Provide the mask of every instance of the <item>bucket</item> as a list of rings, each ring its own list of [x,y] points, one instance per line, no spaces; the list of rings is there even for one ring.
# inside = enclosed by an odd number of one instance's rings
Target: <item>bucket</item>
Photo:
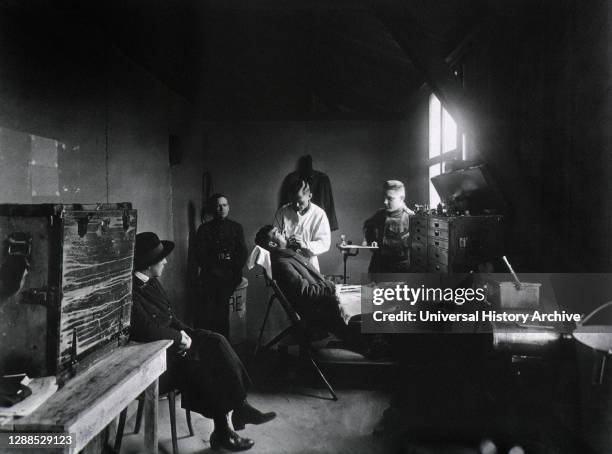
[[[234,291],[229,300],[229,310],[230,340],[233,345],[245,342],[247,339],[247,329],[246,308],[247,296],[248,280],[243,277],[241,282]]]
[[[541,283],[531,283],[523,282],[519,287],[513,282],[499,282],[499,307],[502,309],[535,309],[539,308]]]

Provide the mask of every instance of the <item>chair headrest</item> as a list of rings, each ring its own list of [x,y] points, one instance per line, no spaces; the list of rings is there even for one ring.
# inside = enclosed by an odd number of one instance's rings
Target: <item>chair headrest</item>
[[[268,278],[272,279],[272,271],[271,260],[269,251],[256,245],[251,252],[247,261],[247,267],[249,270],[254,268],[256,264],[257,265],[261,266],[264,270]]]

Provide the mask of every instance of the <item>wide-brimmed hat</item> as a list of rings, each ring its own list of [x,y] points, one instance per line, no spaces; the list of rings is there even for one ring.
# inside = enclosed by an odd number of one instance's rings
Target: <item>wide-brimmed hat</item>
[[[165,240],[160,240],[158,236],[152,232],[143,232],[136,235],[134,261],[135,269],[140,270],[157,263],[171,253],[175,246],[174,242]]]

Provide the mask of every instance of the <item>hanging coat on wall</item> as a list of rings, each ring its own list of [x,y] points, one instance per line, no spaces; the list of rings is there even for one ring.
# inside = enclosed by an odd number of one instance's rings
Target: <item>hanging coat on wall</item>
[[[338,230],[338,223],[336,215],[330,179],[327,174],[313,169],[312,164],[312,159],[310,155],[306,155],[301,157],[298,162],[297,170],[287,175],[284,179],[281,186],[279,207],[291,202],[292,197],[291,190],[295,183],[301,180],[307,181],[309,185],[312,195],[312,202],[322,208],[326,213],[329,223],[331,231]]]

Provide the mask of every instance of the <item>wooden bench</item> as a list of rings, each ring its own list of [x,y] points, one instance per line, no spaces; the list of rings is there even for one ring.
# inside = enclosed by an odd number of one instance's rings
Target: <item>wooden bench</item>
[[[57,392],[30,415],[12,422],[14,432],[59,432],[72,434],[76,439],[72,447],[54,452],[74,453],[83,450],[87,452],[94,450],[88,445],[124,408],[144,391],[145,395],[145,452],[152,454],[157,454],[158,450],[157,442],[158,384],[158,378],[166,369],[166,350],[172,343],[170,339],[142,344],[128,344],[110,353],[81,374],[70,380]]]

